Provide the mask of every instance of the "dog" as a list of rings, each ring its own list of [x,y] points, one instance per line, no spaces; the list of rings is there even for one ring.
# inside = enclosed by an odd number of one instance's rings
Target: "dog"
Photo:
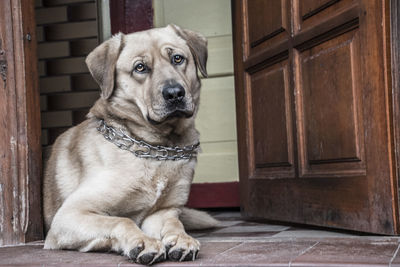
[[[168,259],[174,261],[195,260],[201,244],[186,233],[185,229],[199,229],[215,227],[219,222],[204,212],[185,208],[193,178],[199,147],[199,134],[195,127],[194,119],[198,110],[201,84],[198,71],[206,78],[207,40],[201,34],[172,25],[130,34],[117,34],[94,49],[86,58],[87,67],[101,90],[101,96],[90,110],[85,121],[61,134],[55,142],[45,170],[43,187],[45,227],[47,232],[44,249],[69,249],[83,251],[112,251],[123,254],[138,264],[151,264]]]

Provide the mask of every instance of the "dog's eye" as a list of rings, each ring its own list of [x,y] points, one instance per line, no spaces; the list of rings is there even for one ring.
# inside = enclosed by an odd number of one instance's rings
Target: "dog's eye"
[[[172,58],[172,63],[176,65],[179,65],[183,63],[185,59],[183,56],[179,55],[174,55]]]
[[[142,73],[147,71],[148,70],[146,65],[142,64],[144,63],[140,63],[136,65],[134,69],[135,72]]]

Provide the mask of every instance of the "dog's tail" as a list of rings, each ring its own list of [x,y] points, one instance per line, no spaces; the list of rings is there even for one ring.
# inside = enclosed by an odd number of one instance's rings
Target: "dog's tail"
[[[220,223],[219,221],[215,219],[205,212],[187,208],[181,208],[182,212],[179,217],[185,228],[185,230],[196,230],[212,228],[217,227]]]

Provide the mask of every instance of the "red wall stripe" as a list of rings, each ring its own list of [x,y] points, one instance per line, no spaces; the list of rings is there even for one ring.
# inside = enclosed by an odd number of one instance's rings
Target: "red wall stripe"
[[[240,207],[239,196],[239,182],[227,182],[225,183],[212,183],[192,184],[191,190],[187,206],[194,208],[206,208],[229,207]]]

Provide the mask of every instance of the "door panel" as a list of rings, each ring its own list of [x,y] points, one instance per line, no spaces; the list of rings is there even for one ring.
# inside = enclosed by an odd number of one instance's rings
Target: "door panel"
[[[294,3],[293,8],[294,26],[294,30],[298,32],[304,29],[318,26],[322,21],[327,20],[342,13],[344,13],[348,10],[353,8],[358,5],[357,0],[306,0],[308,1],[300,0],[292,0]]]
[[[346,175],[365,175],[364,165],[362,152],[363,148],[362,124],[359,118],[360,108],[360,95],[359,90],[360,86],[359,63],[359,42],[357,30],[353,30],[306,49],[296,54],[296,62],[295,66],[298,88],[298,118],[300,165],[301,176],[311,176],[327,174]]]
[[[293,147],[292,143],[293,137],[291,126],[292,125],[289,95],[289,91],[288,60],[283,61],[250,74],[251,90],[252,120],[254,125],[253,130],[252,139],[254,155],[254,173],[252,177],[257,176],[256,172],[262,172],[261,177],[266,175],[270,177],[275,177],[278,171],[285,172],[285,175],[293,176],[294,172],[293,165]]]
[[[235,80],[237,111],[238,148],[242,211],[244,216],[309,224],[385,234],[399,234],[397,192],[397,178],[394,171],[395,167],[391,110],[391,89],[385,75],[389,75],[390,67],[386,60],[388,56],[386,48],[388,32],[385,1],[355,0],[326,1],[322,0],[302,1],[298,0],[264,1],[257,4],[249,0],[235,0],[233,5],[235,66]],[[261,42],[255,42],[281,28],[280,33]]]
[[[287,4],[287,0],[278,0],[272,1],[258,0],[249,1],[245,8],[245,12],[252,15],[247,17],[248,31],[248,37],[247,48],[250,54],[258,53],[266,47],[270,47],[278,44],[284,40],[287,40],[289,33],[287,17],[285,12]],[[265,12],[269,14],[269,16],[264,16]],[[263,25],[263,27],[257,27],[257,25]]]
[[[269,39],[283,31],[284,31],[282,20],[282,4],[281,0],[275,1],[253,0],[248,3],[248,12],[255,15],[249,16],[249,36],[250,46],[254,47],[266,40]],[[267,11],[272,16],[263,16]],[[264,27],[258,27],[255,25],[264,25]]]
[[[302,20],[305,20],[310,17],[333,5],[340,1],[341,0],[310,0],[306,1],[298,1],[299,5],[299,9]]]
[[[301,57],[301,76],[302,80],[301,85],[305,111],[304,118],[306,131],[307,151],[309,161],[318,162],[358,160],[356,133],[355,122],[352,72],[351,65],[351,54],[349,45],[345,44],[338,48],[331,47],[332,51],[327,51],[329,48],[316,47],[303,53]],[[314,81],[320,81],[318,84]]]

